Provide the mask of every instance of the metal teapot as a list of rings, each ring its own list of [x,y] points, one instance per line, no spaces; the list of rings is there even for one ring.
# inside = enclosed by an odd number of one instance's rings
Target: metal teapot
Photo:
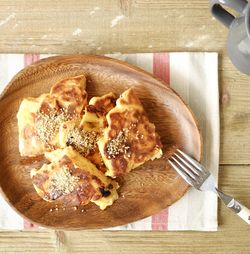
[[[242,72],[250,76],[250,3],[245,0],[210,0],[210,8],[212,13],[214,17],[224,24],[225,26],[229,28],[229,33],[228,37],[227,48],[228,54],[233,64]],[[238,12],[239,16],[235,17],[225,9],[222,6],[226,6]]]

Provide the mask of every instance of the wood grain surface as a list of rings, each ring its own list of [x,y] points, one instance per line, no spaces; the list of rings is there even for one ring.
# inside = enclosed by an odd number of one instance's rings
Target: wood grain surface
[[[41,1],[23,0],[0,0],[0,52],[14,52],[59,53],[63,54],[78,53],[88,53],[99,54],[115,52],[125,53],[131,52],[188,51],[217,51],[220,55],[219,71],[220,83],[221,115],[221,163],[219,184],[222,189],[230,193],[250,207],[249,195],[250,191],[250,123],[250,79],[236,70],[227,57],[225,47],[228,30],[212,18],[208,6],[208,0],[179,0],[175,1],[165,0],[104,0],[82,1],[70,0],[53,1],[45,0]],[[30,253],[82,253],[84,249],[89,253],[196,253],[250,254],[250,230],[246,225],[222,205],[219,205],[219,231],[214,233],[194,232],[108,232],[97,231],[65,232],[61,231],[24,232],[4,231],[0,233],[0,253]],[[112,20],[121,15],[125,16],[112,28]]]
[[[105,57],[81,55],[72,55],[47,58],[28,66],[16,75],[8,85],[1,97],[0,104],[0,137],[2,141],[0,145],[0,186],[8,201],[18,212],[37,224],[58,229],[77,229],[104,228],[127,224],[152,215],[172,204],[186,193],[188,185],[171,167],[167,159],[178,147],[199,160],[201,152],[201,138],[193,115],[178,95],[163,82],[155,78],[151,74],[120,61]],[[23,164],[24,159],[19,155],[18,144],[18,129],[16,115],[21,101],[27,97],[36,97],[49,91],[52,85],[64,79],[82,74],[86,76],[87,82],[86,90],[89,97],[100,96],[112,92],[118,95],[131,87],[138,96],[161,138],[163,146],[163,155],[161,159],[145,163],[139,168],[124,176],[117,179],[120,186],[118,191],[120,197],[114,204],[103,211],[93,203],[84,207],[85,213],[81,212],[81,207],[75,211],[73,207],[60,210],[60,204],[47,202],[40,198],[36,193],[30,178],[31,164]],[[59,211],[50,212],[55,208],[55,204],[59,206]]]

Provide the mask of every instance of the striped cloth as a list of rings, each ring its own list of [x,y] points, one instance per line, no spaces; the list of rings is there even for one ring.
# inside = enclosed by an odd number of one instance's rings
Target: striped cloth
[[[112,54],[107,56],[126,61],[154,74],[165,81],[181,95],[184,100],[191,108],[195,114],[200,126],[204,144],[204,154],[203,163],[214,175],[217,181],[218,177],[219,149],[219,105],[218,82],[218,57],[217,53],[144,53],[140,54]],[[109,229],[110,230],[157,230],[161,231],[172,230],[197,230],[212,231],[217,230],[217,197],[211,193],[203,193],[192,189],[180,200],[168,208],[163,210],[157,214],[137,222],[122,226]],[[10,80],[19,70],[35,61],[49,56],[50,55],[18,54],[0,54],[0,93]],[[6,203],[4,199],[0,195],[0,228],[5,229],[26,229],[37,228],[37,226],[23,219]]]

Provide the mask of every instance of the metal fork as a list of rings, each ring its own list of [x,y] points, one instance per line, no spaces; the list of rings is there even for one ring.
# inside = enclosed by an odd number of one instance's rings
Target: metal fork
[[[168,160],[171,165],[180,175],[188,184],[201,191],[211,191],[218,195],[218,196],[223,202],[226,206],[232,210],[246,222],[250,225],[250,210],[244,206],[239,202],[232,197],[228,195],[217,189],[213,175],[202,165],[198,162],[182,151],[178,149]]]

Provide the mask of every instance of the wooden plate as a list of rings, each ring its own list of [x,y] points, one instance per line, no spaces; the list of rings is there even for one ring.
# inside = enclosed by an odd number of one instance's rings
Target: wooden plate
[[[201,141],[199,132],[193,115],[177,94],[162,81],[157,79],[150,74],[140,69],[120,61],[104,57],[80,55],[52,57],[42,60],[25,68],[14,77],[1,96],[0,105],[0,186],[6,199],[21,215],[35,223],[48,227],[70,229],[103,228],[126,224],[152,215],[169,206],[182,197],[189,187],[174,170],[172,170],[166,159],[173,151],[177,147],[182,149],[199,160],[201,151]],[[75,210],[71,208],[54,210],[56,204],[43,201],[36,193],[32,185],[29,175],[30,168],[29,163],[20,157],[18,149],[18,131],[16,114],[23,97],[36,96],[49,91],[52,84],[67,77],[83,74],[88,78],[87,90],[89,97],[101,95],[112,91],[118,94],[132,86],[141,100],[151,121],[155,124],[164,146],[164,158],[147,163],[125,176],[119,179],[120,187],[119,192],[120,198],[110,207],[103,212],[95,204],[90,204],[84,207],[84,212],[79,209]]]

